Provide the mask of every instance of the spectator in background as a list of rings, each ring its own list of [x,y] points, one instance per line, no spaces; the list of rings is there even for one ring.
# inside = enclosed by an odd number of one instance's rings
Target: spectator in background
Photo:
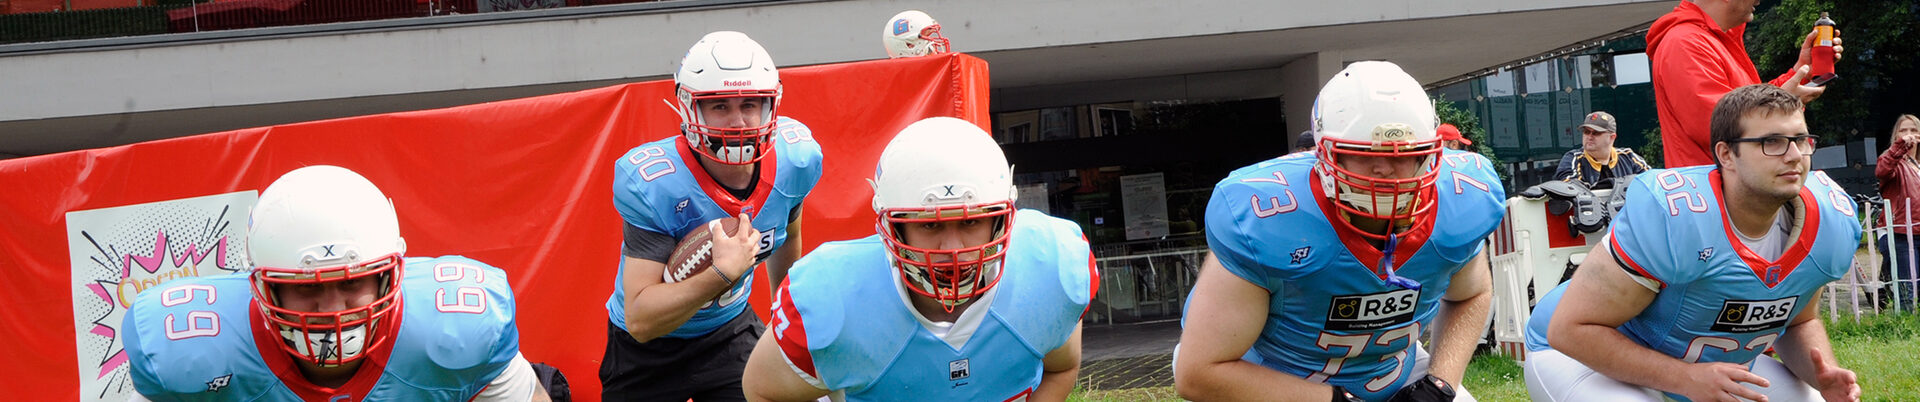
[[[1896,271],[1889,248],[1897,246],[1899,256],[1908,263],[1900,265],[1901,279],[1912,280],[1913,276],[1907,268],[1915,262],[1912,253],[1917,249],[1908,247],[1912,230],[1909,209],[1920,209],[1920,202],[1915,202],[1913,197],[1920,194],[1920,164],[1915,157],[1920,156],[1920,146],[1916,146],[1916,142],[1920,142],[1920,119],[1913,115],[1902,115],[1897,118],[1890,140],[1891,146],[1878,157],[1875,174],[1880,186],[1879,190],[1891,211],[1890,233],[1879,235],[1877,245],[1882,256],[1881,279],[1890,280]],[[1889,290],[1897,289],[1896,294],[1901,296],[1902,306],[1912,306],[1912,282],[1899,287],[1889,286]],[[1888,306],[1888,298],[1882,298],[1879,303],[1883,307]]]
[[[1302,132],[1296,137],[1296,141],[1292,148],[1292,153],[1311,152],[1315,150],[1316,146],[1315,136],[1312,130],[1307,130]]]
[[[1658,116],[1662,133],[1666,168],[1714,164],[1709,148],[1709,116],[1716,103],[1724,94],[1744,85],[1762,83],[1744,43],[1745,26],[1753,17],[1754,2],[1738,0],[1683,0],[1672,11],[1656,20],[1650,28],[1647,39]],[[1822,94],[1824,87],[1802,86],[1808,77],[1806,70],[1815,36],[1810,30],[1800,49],[1799,57],[1790,70],[1766,83],[1783,88],[1803,102],[1810,102]],[[1841,50],[1839,38],[1835,38],[1836,61]]]
[[[1442,123],[1438,128],[1437,132],[1441,139],[1444,147],[1448,149],[1459,150],[1467,150],[1474,143],[1469,139],[1465,138],[1457,127],[1451,124]]]
[[[1649,165],[1629,148],[1616,148],[1612,145],[1617,137],[1617,128],[1614,117],[1603,111],[1596,111],[1589,114],[1579,128],[1582,133],[1582,148],[1568,151],[1560,160],[1555,176],[1557,180],[1583,183],[1587,188],[1598,188],[1603,183],[1609,183],[1612,178],[1630,176],[1650,169]]]

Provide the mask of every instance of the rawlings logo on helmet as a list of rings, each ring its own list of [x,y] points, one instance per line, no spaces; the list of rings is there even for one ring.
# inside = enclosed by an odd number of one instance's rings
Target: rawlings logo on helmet
[[[1413,138],[1413,132],[1410,125],[1402,123],[1385,123],[1375,127],[1372,133],[1375,141],[1384,142],[1392,142],[1411,141]]]

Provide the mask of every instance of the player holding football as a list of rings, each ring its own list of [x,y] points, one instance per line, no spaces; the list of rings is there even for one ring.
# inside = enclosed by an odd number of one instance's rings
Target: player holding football
[[[917,122],[900,131],[883,152],[873,180],[878,235],[822,245],[796,264],[788,283],[775,296],[771,335],[754,349],[744,381],[750,400],[808,401],[832,393],[835,400],[880,401],[927,400],[955,401],[1064,400],[1073,387],[1080,361],[1080,319],[1098,284],[1089,249],[1076,224],[1031,210],[1016,210],[1011,168],[992,137],[970,122],[940,116]]]
[[[1854,373],[1838,366],[1814,304],[1823,286],[1848,272],[1861,228],[1848,195],[1822,172],[1808,173],[1815,138],[1807,132],[1801,100],[1776,86],[1750,85],[1727,93],[1716,105],[1709,124],[1716,165],[1649,171],[1638,175],[1627,192],[1627,204],[1616,214],[1607,238],[1593,248],[1570,281],[1549,292],[1535,308],[1527,331],[1529,355],[1524,368],[1531,397],[1537,401],[1660,401],[1663,395],[1699,401],[1769,400],[1774,401],[1857,401],[1860,392]],[[1780,360],[1761,354],[1771,346]]]
[[[782,94],[779,75],[767,51],[740,32],[725,31],[708,34],[689,50],[674,77],[683,134],[634,147],[616,162],[614,203],[624,222],[623,253],[615,288],[606,305],[609,315],[608,340],[600,374],[606,400],[742,400],[740,377],[747,357],[765,327],[747,308],[754,266],[766,260],[769,283],[776,287],[800,253],[800,207],[822,173],[822,154],[805,124],[776,114]],[[683,281],[666,282],[664,268],[675,246],[688,232],[731,215],[743,220],[737,234],[714,230],[712,267]]]
[[[1196,400],[1390,400],[1437,401],[1473,399],[1458,385],[1486,321],[1491,300],[1490,272],[1481,244],[1504,215],[1502,187],[1489,162],[1480,155],[1441,148],[1434,108],[1418,82],[1389,62],[1357,62],[1338,73],[1321,89],[1313,108],[1313,127],[1320,142],[1314,157],[1282,157],[1236,170],[1214,188],[1205,223],[1211,255],[1205,262],[1186,309],[1183,333],[1174,364],[1176,387],[1183,397]],[[1434,343],[1431,354],[1416,340],[1430,328]]]
[[[185,279],[139,293],[121,328],[136,394],[131,400],[270,401],[465,400],[502,401],[547,400],[532,368],[519,352],[514,299],[502,270],[464,257],[407,258],[393,204],[370,182],[350,170],[333,166],[312,166],[289,171],[263,191],[250,214],[246,250],[253,270],[230,275]]]

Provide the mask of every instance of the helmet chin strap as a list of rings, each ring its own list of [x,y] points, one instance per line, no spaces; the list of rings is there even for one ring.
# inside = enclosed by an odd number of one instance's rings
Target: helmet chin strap
[[[362,354],[368,341],[367,324],[349,328],[339,332],[323,331],[305,332],[282,326],[279,334],[300,353],[321,361],[320,367],[338,367],[341,363],[325,363],[329,361],[344,361]]]

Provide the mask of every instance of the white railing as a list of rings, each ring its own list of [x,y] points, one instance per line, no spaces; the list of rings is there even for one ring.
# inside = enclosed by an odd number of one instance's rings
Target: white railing
[[[1116,316],[1125,315],[1132,321],[1140,321],[1144,318],[1178,318],[1183,309],[1188,291],[1193,285],[1207,251],[1206,247],[1188,247],[1095,257],[1095,264],[1100,273],[1100,290],[1096,298],[1104,307],[1097,311],[1106,324],[1114,324]]]
[[[1844,308],[1857,322],[1863,314],[1878,314],[1888,310],[1896,314],[1916,310],[1915,301],[1920,299],[1920,258],[1920,244],[1910,233],[1920,234],[1920,223],[1910,218],[1903,222],[1895,222],[1892,211],[1899,210],[1909,217],[1920,207],[1909,199],[1897,203],[1872,197],[1858,200],[1858,216],[1874,218],[1864,227],[1868,243],[1863,253],[1857,253],[1850,270],[1844,279],[1827,284],[1827,318],[1836,319]],[[1882,269],[1886,261],[1893,261],[1893,269]],[[1897,230],[1901,236],[1888,236]],[[1893,258],[1883,258],[1882,252]],[[1886,250],[1880,250],[1884,241]],[[1884,278],[1882,271],[1889,271]]]

